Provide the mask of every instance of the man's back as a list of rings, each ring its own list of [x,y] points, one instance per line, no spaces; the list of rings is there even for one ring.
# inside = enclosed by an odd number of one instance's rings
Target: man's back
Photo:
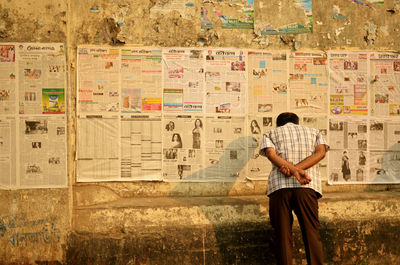
[[[276,153],[284,159],[291,163],[295,164],[301,161],[313,153],[317,144],[317,139],[319,132],[317,129],[307,127],[291,123],[287,123],[286,125],[278,127],[271,131],[267,133],[269,137],[275,146]]]
[[[274,148],[277,154],[282,158],[295,165],[311,155],[315,151],[315,147],[320,144],[326,144],[320,133],[317,129],[306,127],[289,122],[272,130],[264,135],[263,142],[260,149],[260,154],[265,155],[265,148]],[[302,185],[293,177],[287,177],[280,172],[278,168],[274,167],[269,176],[268,185],[268,194],[282,188],[312,188],[320,194],[322,194],[320,172],[317,164],[307,170],[308,175],[312,178],[312,182],[306,185]]]

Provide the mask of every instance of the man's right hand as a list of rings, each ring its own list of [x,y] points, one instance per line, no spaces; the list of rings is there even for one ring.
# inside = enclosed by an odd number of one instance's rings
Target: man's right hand
[[[282,165],[279,169],[279,171],[283,174],[288,177],[292,176],[296,177],[296,178],[301,185],[305,185],[311,182],[312,179],[309,176],[306,171],[298,168],[290,164],[288,165]]]
[[[296,177],[296,178],[301,185],[305,185],[310,183],[312,180],[310,176],[308,175],[306,171],[301,169],[295,168],[290,170],[292,171],[291,172],[294,177]]]

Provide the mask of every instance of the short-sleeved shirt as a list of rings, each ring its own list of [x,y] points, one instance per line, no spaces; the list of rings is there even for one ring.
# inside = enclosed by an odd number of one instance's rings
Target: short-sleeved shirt
[[[325,145],[327,151],[329,147],[318,129],[312,128],[291,123],[288,123],[283,126],[278,127],[264,134],[262,143],[260,147],[260,155],[266,156],[266,148],[274,148],[278,156],[295,165],[314,153],[315,147],[321,144]],[[321,177],[318,163],[312,167],[306,170],[312,180],[309,184],[303,185],[300,184],[294,176],[288,177],[281,173],[278,168],[274,165],[268,179],[268,187],[267,194],[269,195],[280,189],[287,188],[310,188],[316,191],[322,197],[322,190]]]

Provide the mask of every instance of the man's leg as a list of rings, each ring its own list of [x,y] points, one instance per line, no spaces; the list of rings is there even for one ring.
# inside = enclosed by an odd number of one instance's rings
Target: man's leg
[[[323,256],[322,245],[319,232],[318,205],[318,199],[315,191],[311,189],[307,188],[299,188],[295,191],[294,206],[294,210],[299,222],[301,229],[306,252],[307,259],[308,265],[323,265]]]
[[[281,189],[271,194],[269,198],[269,212],[271,224],[274,228],[275,240],[274,239],[275,247],[275,254],[277,261],[277,265],[291,265],[292,263],[293,238],[292,233],[293,216],[290,201],[291,201],[292,191],[289,189]]]

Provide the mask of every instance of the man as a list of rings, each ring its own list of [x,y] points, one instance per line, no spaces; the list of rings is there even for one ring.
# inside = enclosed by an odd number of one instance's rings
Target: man
[[[280,114],[277,118],[277,127],[264,135],[259,154],[265,156],[273,163],[273,168],[269,176],[268,184],[269,208],[270,221],[274,229],[277,264],[292,264],[292,255],[293,241],[292,230],[293,218],[292,211],[295,212],[301,228],[307,259],[308,265],[323,264],[323,258],[322,245],[319,234],[318,200],[322,195],[320,172],[317,164],[324,156],[329,147],[318,130],[313,128],[298,125],[299,119],[297,114],[287,112]]]

